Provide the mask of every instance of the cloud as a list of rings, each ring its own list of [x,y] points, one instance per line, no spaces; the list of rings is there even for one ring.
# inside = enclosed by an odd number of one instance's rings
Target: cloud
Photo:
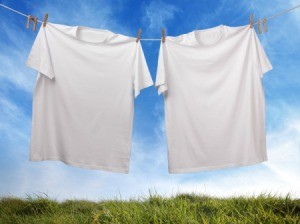
[[[200,172],[196,173],[174,175],[173,183],[168,185],[170,177],[165,178],[160,185],[165,187],[165,191],[160,192],[167,194],[177,187],[179,192],[192,193],[190,192],[202,193],[216,196],[227,197],[234,195],[257,195],[263,193],[271,193],[279,195],[285,195],[290,192],[293,197],[300,197],[300,121],[300,117],[297,112],[300,108],[294,105],[289,105],[285,102],[281,100],[280,106],[276,106],[272,111],[276,110],[286,118],[281,121],[279,119],[279,125],[271,128],[267,134],[267,139],[268,161],[261,164],[251,166],[231,168],[226,169]],[[164,134],[162,128],[161,135]]]
[[[299,6],[296,10],[295,8],[295,11],[291,12],[291,16],[293,16],[295,20],[295,21],[298,25],[300,22],[300,15],[299,10],[300,12],[300,8]],[[300,1],[298,0],[291,0],[290,3],[291,7],[298,6],[300,5]],[[298,30],[300,29],[299,26],[295,27],[299,29]]]
[[[300,111],[300,106],[290,105],[283,101],[277,104],[277,108],[272,108],[273,113],[277,110],[284,117],[280,123],[281,125],[273,129],[268,136],[269,147],[270,151],[270,161],[266,165],[274,172],[284,181],[292,185],[296,185],[300,190],[300,117],[297,111]]]
[[[3,136],[8,142],[12,142],[17,139],[17,140],[21,140],[22,142],[27,140],[28,128],[29,125],[30,127],[30,120],[24,113],[21,108],[20,108],[13,103],[5,99],[0,99],[0,106],[1,110],[0,117],[0,130],[2,134],[2,138]]]
[[[0,80],[2,85],[6,82],[15,85],[16,88],[23,90],[31,94],[34,86],[35,75],[31,75],[34,73],[30,69],[26,68],[25,63],[27,56],[28,52],[23,49],[30,49],[30,40],[27,32],[32,30],[26,30],[25,28],[21,28],[15,24],[8,21],[12,18],[9,16],[7,17],[1,16],[2,28],[1,35],[7,41],[1,40],[0,63],[1,70],[0,71]]]
[[[1,174],[0,194],[6,193],[19,194],[23,186],[21,182],[18,180],[23,178],[23,164],[20,160],[21,158],[26,157],[26,147],[29,141],[28,138],[29,133],[30,119],[26,116],[21,108],[17,106],[12,102],[8,100],[1,98],[0,101],[0,137],[0,147],[2,155],[0,159],[1,163],[0,175]]]
[[[202,11],[200,16],[196,17],[195,29],[204,29],[218,25],[223,24],[225,24],[229,26],[235,26],[235,24],[239,25],[243,24],[248,21],[248,19],[244,22],[243,22],[245,17],[249,18],[249,9],[253,9],[255,3],[251,2],[241,2],[238,4],[234,4],[234,6],[230,7],[227,6],[231,3],[225,0],[220,0],[222,1],[218,1],[218,4],[211,4],[210,7],[206,7],[206,10],[204,10],[198,9]],[[202,5],[203,8],[206,5]]]
[[[64,24],[74,26],[72,25],[77,25],[86,26],[104,29],[108,29],[114,32],[123,33],[128,33],[129,28],[123,25],[118,23],[116,19],[117,17],[116,15],[122,11],[123,6],[122,1],[118,1],[110,2],[102,0],[92,0],[84,1],[76,0],[72,1],[72,7],[70,7],[70,3],[68,1],[64,1],[54,0],[54,1],[42,3],[40,7],[36,8],[33,8],[33,13],[36,15],[43,15],[47,12],[49,15],[49,21],[56,23]]]
[[[145,27],[147,27],[146,30],[151,34],[156,33],[160,33],[162,28],[166,28],[167,24],[167,21],[174,19],[175,14],[181,12],[181,10],[176,6],[172,4],[167,4],[163,2],[160,0],[155,0],[150,2],[150,4],[144,7],[144,13],[143,22]]]

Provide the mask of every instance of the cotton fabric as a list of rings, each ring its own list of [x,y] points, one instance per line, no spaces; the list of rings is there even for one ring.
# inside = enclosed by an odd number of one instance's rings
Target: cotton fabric
[[[136,43],[135,38],[114,33],[108,30],[91,28],[82,26],[69,26],[47,22],[46,26],[40,28],[26,62],[28,66],[38,71],[38,75],[33,98],[33,104],[32,125],[30,147],[30,161],[59,160],[67,164],[83,168],[104,170],[117,172],[128,173],[130,156],[133,117],[134,113],[134,100],[139,94],[141,90],[153,84],[140,42]]]
[[[202,30],[197,30],[177,36],[167,36],[165,43],[161,43],[158,62],[156,85],[159,94],[163,93],[165,105],[165,123],[168,149],[169,173],[195,172],[197,171],[217,169],[226,167],[241,166],[259,163],[267,160],[265,124],[265,101],[262,83],[263,74],[273,69],[254,29],[251,29],[249,25],[234,27],[221,25],[213,28]]]

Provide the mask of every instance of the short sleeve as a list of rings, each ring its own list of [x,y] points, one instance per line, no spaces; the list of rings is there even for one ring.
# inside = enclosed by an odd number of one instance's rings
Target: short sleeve
[[[51,79],[54,79],[54,75],[52,63],[51,59],[47,40],[46,35],[46,27],[41,26],[34,42],[26,62],[26,65],[31,68],[36,70],[40,73]]]
[[[134,95],[136,99],[138,95],[139,95],[141,90],[152,85],[153,85],[153,83],[146,61],[140,41],[137,44],[136,54],[134,62],[134,79],[133,77]]]
[[[253,29],[255,45],[255,57],[257,60],[261,77],[267,72],[273,69],[273,68],[269,60],[261,43],[257,35],[255,30]]]
[[[166,56],[164,52],[165,52],[164,45],[165,44],[161,43],[159,53],[158,60],[158,64],[157,68],[155,85],[158,90],[158,93],[159,95],[164,92],[168,89],[167,85],[166,76],[166,71],[165,62],[166,60],[165,56]]]

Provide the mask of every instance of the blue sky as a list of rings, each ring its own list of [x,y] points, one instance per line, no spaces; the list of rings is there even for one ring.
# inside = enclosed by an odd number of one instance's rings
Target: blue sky
[[[28,194],[37,194],[44,193],[55,199],[77,198],[94,200],[112,198],[132,198],[149,195],[149,190],[167,196],[181,192],[207,194],[214,196],[254,195],[267,192],[284,195],[289,192],[293,197],[300,197],[300,66],[300,8],[268,22],[269,33],[258,35],[274,68],[262,78],[266,100],[266,120],[268,161],[261,164],[251,166],[185,174],[168,174],[167,163],[167,151],[164,124],[163,96],[158,96],[155,87],[150,87],[142,91],[135,103],[135,114],[133,128],[133,140],[129,175],[103,171],[89,170],[68,166],[60,162],[49,161],[45,162],[29,162],[29,145],[31,124],[32,96],[37,75],[36,71],[26,67],[25,62],[37,33],[25,28],[26,18],[0,7],[0,153],[0,196],[12,195],[24,197]],[[28,14],[32,14],[42,19],[45,13],[49,12],[49,21],[69,25],[81,25],[104,29],[130,36],[136,36],[138,29],[143,28],[142,38],[160,38],[162,27],[166,28],[167,35],[175,36],[197,29],[204,29],[223,24],[230,26],[240,26],[248,23],[250,13],[254,13],[256,19],[272,15],[295,5],[300,4],[300,0],[276,1],[272,0],[260,1],[256,0],[248,1],[221,0],[161,1],[157,0],[141,1],[117,0],[113,1],[79,0],[70,1],[46,0],[48,1],[26,0],[12,1],[5,0],[0,2]],[[159,47],[159,41],[141,41],[153,81],[155,77]]]

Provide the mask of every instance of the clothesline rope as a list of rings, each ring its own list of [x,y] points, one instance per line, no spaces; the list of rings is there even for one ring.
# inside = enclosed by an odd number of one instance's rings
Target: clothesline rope
[[[283,11],[271,16],[264,18],[264,19],[268,20],[275,18],[276,18],[291,11],[300,7],[300,3],[299,5],[297,5],[293,7]],[[29,16],[21,12],[11,8],[5,5],[1,4],[0,5],[0,6],[9,10],[25,17],[27,17]],[[142,38],[139,40],[148,41],[161,41],[161,38]],[[253,25],[255,25],[259,22],[258,21],[262,21],[263,19],[259,19],[258,18],[257,22],[253,23]],[[43,21],[37,20],[37,22],[42,23],[43,23]]]
[[[276,18],[293,10],[300,7],[300,3],[299,5],[297,5],[293,7],[288,9],[276,14],[265,18],[265,19],[269,20],[275,18]],[[260,22],[262,19],[259,19]],[[258,22],[254,23],[254,24],[258,24],[256,23]]]
[[[23,13],[13,9],[5,5],[1,4],[0,5],[1,6],[16,13],[26,17],[29,16]],[[42,22],[40,21],[38,20],[38,22]]]

